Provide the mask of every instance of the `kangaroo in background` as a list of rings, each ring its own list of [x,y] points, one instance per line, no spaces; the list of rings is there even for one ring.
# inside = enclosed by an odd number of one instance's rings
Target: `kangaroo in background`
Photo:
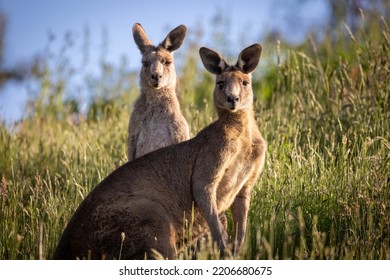
[[[142,66],[140,74],[140,82],[141,92],[139,97],[135,103],[133,112],[130,119],[128,131],[128,160],[130,161],[150,152],[166,146],[184,141],[189,139],[189,128],[187,123],[181,112],[179,103],[176,93],[176,75],[173,56],[172,52],[176,50],[181,46],[186,35],[186,27],[181,25],[172,30],[163,41],[158,46],[154,46],[148,38],[144,30],[140,24],[136,23],[133,27],[133,34],[134,40],[142,54]]]
[[[114,171],[92,190],[77,209],[64,231],[54,254],[54,259],[70,259],[90,257],[94,259],[107,258],[119,258],[120,250],[122,259],[141,259],[153,257],[153,250],[156,250],[166,258],[172,259],[183,244],[183,223],[185,219],[193,222],[192,235],[195,240],[210,231],[213,240],[219,247],[222,253],[228,249],[228,236],[220,216],[231,207],[232,212],[236,251],[240,249],[245,237],[248,211],[251,197],[251,191],[264,165],[266,144],[259,131],[254,117],[251,72],[256,68],[260,58],[262,47],[258,44],[254,44],[241,52],[235,65],[230,65],[216,52],[206,48],[200,48],[200,55],[206,69],[216,75],[216,86],[214,92],[214,102],[218,115],[218,119],[198,133],[193,139],[166,147],[150,153],[125,164]]]

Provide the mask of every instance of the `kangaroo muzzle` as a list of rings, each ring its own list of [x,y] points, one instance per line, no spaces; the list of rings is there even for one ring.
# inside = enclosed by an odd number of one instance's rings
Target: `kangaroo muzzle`
[[[228,107],[231,110],[233,110],[237,109],[238,106],[240,102],[240,97],[235,95],[228,95],[226,98],[226,103]]]
[[[159,84],[162,78],[162,75],[160,74],[154,73],[152,74],[151,74],[150,78],[153,86],[157,87]]]
[[[150,81],[153,87],[159,87],[162,81],[163,77],[163,66],[159,63],[157,63],[151,67],[150,72]]]

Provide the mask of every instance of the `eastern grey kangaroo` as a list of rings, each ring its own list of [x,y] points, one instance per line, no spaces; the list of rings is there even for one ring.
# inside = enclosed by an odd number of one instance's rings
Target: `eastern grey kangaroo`
[[[176,50],[181,46],[186,35],[186,27],[181,25],[172,30],[163,41],[158,46],[154,46],[149,39],[141,25],[137,23],[133,25],[133,34],[134,40],[142,54],[142,66],[140,74],[140,82],[141,92],[139,97],[135,103],[133,111],[130,119],[128,131],[128,160],[130,161],[150,152],[166,146],[184,141],[189,139],[189,130],[188,125],[180,110],[180,105],[176,93],[176,75],[173,56],[172,52]]]
[[[259,131],[254,117],[251,72],[256,68],[260,58],[262,48],[258,43],[246,48],[241,52],[235,65],[230,65],[216,52],[206,48],[200,48],[200,55],[206,69],[216,75],[216,84],[214,92],[214,102],[219,118],[196,135],[193,139],[166,147],[150,153],[125,164],[114,171],[92,190],[77,209],[64,231],[54,255],[54,259],[70,259],[90,257],[94,259],[107,258],[118,258],[122,246],[121,259],[140,259],[153,257],[153,250],[157,250],[163,257],[173,259],[182,245],[183,218],[190,220],[193,214],[193,238],[198,238],[210,231],[213,240],[223,252],[228,249],[228,236],[219,216],[231,207],[237,250],[242,244],[246,233],[247,217],[251,196],[251,191],[264,165],[266,144]]]

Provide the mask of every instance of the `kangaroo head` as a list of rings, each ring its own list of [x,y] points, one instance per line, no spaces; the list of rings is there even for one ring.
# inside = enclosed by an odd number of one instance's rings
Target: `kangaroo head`
[[[216,84],[214,92],[214,101],[217,111],[231,111],[233,112],[247,108],[250,108],[253,102],[253,94],[251,82],[251,74],[255,69],[259,62],[262,49],[261,44],[254,44],[244,49],[239,55],[237,62],[234,66],[228,64],[219,53],[204,47],[200,48],[200,55],[205,68],[210,72],[216,75]]]
[[[176,74],[174,64],[173,56],[172,52],[176,50],[181,46],[186,35],[186,26],[181,25],[170,31],[166,37],[158,46],[154,46],[148,37],[146,33],[140,24],[136,23],[133,27],[133,34],[134,40],[142,54],[141,85],[143,87],[147,87],[155,89],[159,89],[163,87],[170,86],[175,87],[176,83]]]

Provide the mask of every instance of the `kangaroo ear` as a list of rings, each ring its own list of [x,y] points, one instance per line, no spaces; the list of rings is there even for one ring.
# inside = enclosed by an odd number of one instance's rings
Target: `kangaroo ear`
[[[186,35],[187,29],[184,25],[180,25],[168,33],[167,37],[164,40],[160,45],[170,52],[172,52],[178,49],[182,44]]]
[[[217,75],[221,74],[225,69],[227,66],[227,64],[220,54],[210,49],[203,47],[199,49],[199,51],[202,62],[206,69],[210,72]]]
[[[134,40],[138,47],[142,54],[144,52],[148,46],[152,46],[153,45],[152,43],[149,39],[141,24],[137,23],[135,23],[132,30],[133,32],[133,36]]]
[[[262,50],[262,48],[260,44],[254,44],[244,49],[239,55],[238,60],[236,66],[240,68],[244,73],[248,74],[254,71],[258,64],[259,63]]]

